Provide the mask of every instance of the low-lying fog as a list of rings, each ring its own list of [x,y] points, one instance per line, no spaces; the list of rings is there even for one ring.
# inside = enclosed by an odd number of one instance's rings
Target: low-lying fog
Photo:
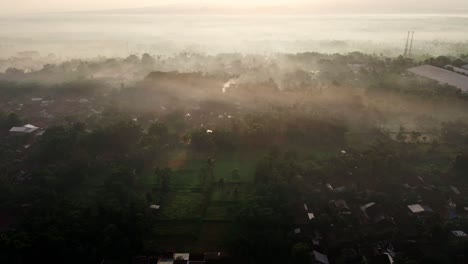
[[[120,56],[147,52],[151,54],[170,54],[186,51],[212,54],[226,52],[257,53],[279,52],[290,53],[309,51],[316,51],[328,53],[358,51],[395,56],[403,52],[406,41],[407,31],[415,31],[414,55],[430,54],[431,56],[468,53],[468,15],[305,15],[176,15],[113,13],[106,13],[73,13],[6,16],[0,17],[0,57],[10,57],[21,51],[38,51],[43,57],[51,53],[62,59],[73,57]]]

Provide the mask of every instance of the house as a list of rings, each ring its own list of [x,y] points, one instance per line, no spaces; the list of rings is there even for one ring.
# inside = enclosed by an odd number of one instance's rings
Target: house
[[[311,263],[316,264],[329,264],[329,261],[327,255],[326,255],[314,250],[311,254]]]
[[[412,204],[414,205],[409,205],[407,206],[412,213],[415,214],[431,213],[434,211],[429,207],[424,205],[416,204]]]
[[[468,237],[468,236],[464,231],[458,230],[453,230],[455,231],[451,231],[451,232],[455,237],[460,238],[464,238]]]
[[[9,131],[10,133],[19,135],[24,134],[24,135],[31,134],[32,134],[39,129],[39,128],[33,125],[29,124],[19,127],[12,127]]]
[[[152,204],[154,205],[150,205],[150,209],[157,210],[161,209],[160,208],[160,205],[156,205]]]
[[[315,215],[312,213],[307,213],[309,221],[310,220],[311,220],[315,218]]]
[[[371,202],[360,207],[362,213],[365,219],[370,222],[374,223],[378,223],[386,219],[386,217],[383,208],[379,205],[374,202]]]
[[[329,203],[334,211],[335,211],[339,214],[346,215],[351,215],[351,211],[350,208],[345,200],[340,199],[338,200],[331,200]]]
[[[311,212],[309,212],[309,209],[307,204],[305,202],[304,205],[303,205],[306,212],[307,212],[307,216],[309,220],[311,220],[315,218],[315,215]]]
[[[367,222],[369,222],[375,224],[379,223],[380,224],[384,223],[386,224],[393,225],[395,224],[392,218],[387,217],[384,210],[382,206],[373,202],[361,206],[360,208],[362,214]]]
[[[461,74],[468,75],[468,70],[463,68],[458,67],[451,65],[446,65],[444,68],[448,70],[450,70]]]

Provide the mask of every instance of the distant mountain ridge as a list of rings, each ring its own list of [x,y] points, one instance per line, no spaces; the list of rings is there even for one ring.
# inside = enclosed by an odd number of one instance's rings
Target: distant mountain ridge
[[[424,13],[433,14],[437,13],[462,14],[468,14],[468,6],[462,6],[458,8],[450,7],[443,5],[405,5],[393,7],[387,3],[388,7],[383,6],[363,6],[346,4],[346,5],[318,4],[287,5],[274,5],[252,6],[216,5],[196,5],[178,4],[158,6],[153,6],[137,8],[115,9],[87,11],[76,11],[82,13],[122,14],[198,14],[202,15],[207,14],[215,15],[234,14],[367,14],[380,14],[384,13],[388,14],[399,13],[405,14],[418,13]]]

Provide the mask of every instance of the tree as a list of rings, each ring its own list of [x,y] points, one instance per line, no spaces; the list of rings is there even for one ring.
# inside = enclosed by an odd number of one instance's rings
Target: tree
[[[14,126],[20,126],[22,123],[22,121],[19,116],[15,113],[11,113],[6,116],[2,116],[0,112],[0,129],[9,129]]]
[[[167,193],[170,189],[170,180],[172,172],[169,168],[167,168],[160,170],[161,169],[157,169],[157,173],[161,180],[161,189],[163,193]]]
[[[169,133],[167,126],[164,124],[159,122],[155,122],[149,127],[148,132],[149,135],[155,136],[161,139],[166,139]]]
[[[405,142],[407,137],[406,138],[405,132],[405,128],[402,126],[400,126],[399,131],[396,137],[396,139],[400,142]]]
[[[155,63],[155,59],[150,55],[148,53],[144,53],[142,56],[141,61],[142,65],[146,68],[151,69],[153,69]]]
[[[417,143],[419,142],[419,138],[420,138],[422,134],[420,132],[412,131],[411,134],[411,140],[413,143]]]

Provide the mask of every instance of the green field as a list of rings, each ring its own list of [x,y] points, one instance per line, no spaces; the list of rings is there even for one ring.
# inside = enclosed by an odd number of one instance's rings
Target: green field
[[[203,184],[200,174],[200,170],[207,165],[208,156],[194,155],[184,148],[171,153],[171,157],[178,160],[167,161],[173,171],[170,180],[170,189],[162,202],[158,219],[158,230],[154,230],[158,237],[164,237],[164,245],[183,245],[185,251],[200,248],[205,249],[210,248],[214,250],[221,245],[217,243],[234,227],[236,212],[241,204],[253,193],[253,186],[255,166],[262,157],[267,154],[267,151],[238,151],[231,153],[223,153],[215,155],[213,167],[214,178],[211,184]],[[290,149],[302,156],[326,156],[333,155],[339,150],[319,150],[297,146]],[[156,180],[152,179],[151,183],[154,184]]]
[[[198,193],[186,191],[182,192],[171,192],[165,195],[165,200],[161,206],[160,215],[161,219],[166,220],[196,219],[202,217],[203,211],[203,193]]]

